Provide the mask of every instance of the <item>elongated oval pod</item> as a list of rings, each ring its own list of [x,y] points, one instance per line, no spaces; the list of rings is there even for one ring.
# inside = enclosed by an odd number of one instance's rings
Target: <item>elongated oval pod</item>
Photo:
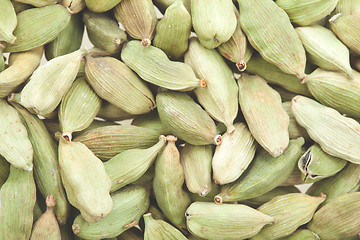
[[[187,240],[187,238],[177,229],[168,223],[162,220],[157,220],[153,218],[151,213],[148,213],[144,215],[143,216],[145,223],[145,225],[144,240]]]
[[[233,34],[235,30],[237,23],[237,19],[234,10],[234,6],[232,0],[218,0],[214,1],[198,0],[191,0],[191,9],[192,21],[193,27],[202,45],[207,48],[212,49],[217,47],[221,44],[229,40]]]
[[[57,57],[51,60],[44,65],[38,68],[32,75],[29,82],[25,86],[21,92],[21,104],[30,110],[40,115],[45,115],[50,113],[55,110],[64,95],[67,93],[76,77],[79,69],[81,60],[83,57],[85,50],[81,49],[72,53]]]
[[[236,15],[237,21],[237,25],[235,31],[229,40],[223,43],[217,47],[218,50],[222,56],[231,61],[234,62],[238,70],[241,72],[245,71],[247,67],[247,63],[251,57],[253,52],[253,51],[248,42],[246,36],[243,32],[239,21],[239,13],[236,8],[234,11]]]
[[[121,2],[121,0],[85,0],[86,5],[91,11],[96,12],[105,12],[110,10],[113,8]]]
[[[83,21],[86,25],[88,36],[91,42],[95,47],[105,51],[105,53],[112,54],[120,52],[120,48],[124,41],[126,41],[127,37],[125,32],[119,28],[118,22],[108,13],[95,13],[88,10],[84,10],[82,16]]]
[[[267,82],[271,84],[275,84],[282,87],[291,92],[297,93],[306,96],[310,97],[312,96],[308,89],[306,85],[299,82],[298,78],[292,75],[284,73],[283,71],[273,64],[266,61],[258,54],[253,54],[253,55],[247,64],[247,72],[258,75],[264,78]]]
[[[290,120],[288,129],[289,133],[289,138],[291,139],[295,139],[301,137],[302,137],[307,141],[311,140],[310,136],[308,134],[304,128],[299,125],[296,121],[295,117],[292,112],[291,109],[291,98],[290,101],[286,102],[283,102],[282,105],[284,109],[288,115]]]
[[[0,155],[0,189],[1,187],[6,181],[9,175],[10,171],[10,165],[8,161]]]
[[[289,117],[282,106],[280,95],[268,85],[263,78],[255,75],[242,74],[238,81],[239,89],[239,101],[241,109],[251,133],[259,144],[274,157],[280,156],[289,144],[289,135],[288,131],[289,121]]]
[[[260,1],[256,0],[238,0],[240,13],[240,22],[242,29],[247,36],[250,43],[261,55],[265,60],[277,66],[285,73],[295,75],[298,79],[303,80],[305,77],[305,68],[306,58],[305,51],[300,40],[293,27],[287,14],[271,0],[264,0]]]
[[[99,239],[116,237],[125,231],[136,225],[141,217],[149,207],[149,193],[144,187],[138,186],[130,186],[116,192],[111,195],[114,205],[113,209],[109,214],[109,215],[97,222],[89,223],[80,215],[76,217],[72,226],[73,232],[79,237],[91,240],[97,240]]]
[[[159,116],[163,124],[176,136],[193,145],[203,145],[214,144],[219,145],[221,142],[221,136],[217,135],[215,123],[207,113],[187,94],[173,91],[163,91],[165,92],[157,93],[156,100],[158,107]]]
[[[315,196],[321,193],[327,194],[327,198],[324,204],[330,202],[338,196],[344,193],[348,193],[358,191],[360,184],[360,165],[348,163],[348,164],[345,168],[335,175],[317,182],[316,182],[310,186],[306,193],[310,195]]]
[[[84,24],[81,20],[81,14],[72,14],[69,22],[67,25],[58,35],[54,40],[50,42],[45,45],[45,55],[47,60],[53,59],[53,58],[71,53],[79,49],[81,45],[84,31]]]
[[[165,12],[167,8],[173,4],[173,3],[178,0],[153,0],[155,6],[163,13]],[[191,0],[181,0],[189,13],[191,13]]]
[[[152,165],[155,160],[157,155],[166,144],[166,136],[160,135],[158,143],[151,147],[146,149],[130,149],[120,153],[112,158],[108,161],[104,163],[105,169],[111,181],[111,192],[117,191],[119,189],[135,181],[141,177],[148,169]]]
[[[21,115],[24,124],[28,132],[29,138],[34,150],[34,154],[33,158],[34,164],[34,177],[38,188],[44,198],[45,198],[49,195],[53,195],[57,200],[57,204],[54,210],[60,225],[65,224],[70,214],[70,207],[61,180],[58,159],[58,149],[54,140],[47,130],[44,124],[37,116],[30,113],[19,105],[12,102],[11,103]]]
[[[0,211],[0,217],[1,221],[0,230],[0,239],[28,239],[30,238],[33,221],[33,211],[36,200],[36,188],[32,171],[26,171],[10,166],[10,174],[0,191],[0,200],[1,204]]]
[[[148,112],[155,108],[155,101],[153,95],[148,87],[132,70],[119,60],[111,57],[104,57],[94,58],[87,54],[85,69],[87,79],[89,83],[100,97],[129,113],[134,114],[143,114]]]
[[[212,187],[211,178],[211,165],[213,153],[213,147],[210,145],[205,145],[199,146],[193,145],[186,143],[182,149],[180,153],[180,159],[184,172],[186,185],[188,190],[193,193],[195,193],[202,197],[206,196],[210,192]]]
[[[234,132],[230,134],[226,132],[222,137],[222,141],[221,145],[217,146],[212,160],[213,178],[215,183],[223,185],[224,184],[230,183],[238,179],[247,168],[253,159],[255,154],[257,144],[254,139],[247,127],[244,123],[236,123]]]
[[[334,16],[329,20],[330,24],[332,30],[346,46],[357,54],[360,54],[360,15],[359,16],[351,15],[344,15],[340,13]]]
[[[10,0],[1,0],[0,3],[0,10],[3,14],[0,17],[0,41],[4,41],[10,44],[14,44],[16,40],[16,37],[12,34],[15,29],[17,25],[17,17],[13,6]]]
[[[145,47],[150,45],[155,33],[155,29],[158,22],[156,13],[155,8],[151,0],[122,0],[114,9],[114,13],[115,17],[124,27],[126,31],[132,38],[136,39],[141,40],[141,45]]]
[[[171,90],[184,91],[189,91],[194,89],[197,87],[206,87],[206,83],[205,80],[201,80],[196,77],[194,72],[189,65],[181,62],[170,61],[165,53],[161,49],[151,46],[144,48],[141,45],[139,41],[133,40],[125,45],[121,53],[121,58],[127,66],[128,66],[140,76],[144,80],[151,83]]]
[[[17,37],[16,42],[12,45],[7,45],[4,52],[17,52],[26,51],[45,44],[55,39],[60,32],[65,28],[70,20],[71,16],[70,12],[64,7],[61,5],[57,4],[40,8],[33,8],[26,10],[22,12],[17,15],[17,20],[18,22],[13,34]]]
[[[298,162],[298,167],[302,173],[304,177],[304,182],[314,182],[334,175],[345,167],[347,161],[342,159],[331,156],[325,153],[318,144],[314,144],[302,155]]]
[[[171,131],[165,127],[163,123],[161,121],[157,112],[158,111],[151,111],[151,112],[147,114],[141,115],[136,116],[131,123],[131,125],[148,128],[158,131],[160,134],[165,135],[171,134]]]
[[[180,162],[180,157],[179,152],[175,144],[176,137],[170,135],[166,137],[168,142],[166,146],[158,156],[155,163],[155,175],[153,181],[153,189],[158,206],[169,220],[171,221],[173,225],[180,229],[186,228],[185,221],[185,213],[186,209],[191,203],[189,195],[181,188],[184,182],[184,172]]]
[[[188,38],[190,37],[191,29],[191,17],[189,13],[186,9],[182,0],[176,0],[172,5],[168,7],[163,17],[157,25],[156,30],[156,34],[154,38],[153,45],[163,50],[171,60],[172,59],[176,60],[182,57],[188,48]]]
[[[283,154],[278,157],[274,158],[264,150],[262,150],[257,154],[247,170],[238,180],[230,184],[222,186],[221,193],[214,197],[215,203],[220,204],[224,202],[238,201],[257,197],[275,188],[285,181],[291,174],[301,154],[301,147],[305,142],[303,138],[299,138],[295,140],[290,140],[290,144],[286,149]]]
[[[21,84],[26,81],[37,68],[39,66],[43,52],[43,46],[40,46],[31,50],[23,52],[15,53],[11,53],[9,57],[9,66],[4,71],[0,72],[0,98],[4,98],[10,94]]]
[[[134,118],[134,115],[129,113],[128,113],[122,109],[117,107],[114,105],[106,101],[102,101],[102,105],[97,116],[97,117],[102,118],[106,120],[113,121],[119,121],[123,120],[130,119]]]
[[[253,240],[263,240],[278,239],[282,237],[288,236],[294,232],[295,232],[298,227],[310,221],[319,205],[324,201],[326,197],[325,195],[321,195],[318,197],[312,197],[302,193],[293,193],[276,197],[267,203],[264,204],[257,209],[259,211],[270,216],[275,218],[277,221],[272,225],[265,226],[258,234],[251,238]]]
[[[295,23],[301,26],[305,26],[310,25],[324,18],[332,12],[336,6],[339,0],[307,0],[303,1],[289,0],[277,0],[275,3],[287,13],[289,17],[291,22]]]
[[[352,69],[350,65],[349,52],[348,48],[340,41],[332,31],[326,28],[319,25],[311,25],[313,26],[301,27],[297,27],[296,30],[308,54],[310,60],[315,64],[324,69],[332,71],[338,71],[343,72],[347,74],[350,79],[353,76]]]
[[[111,185],[110,178],[107,176],[105,168],[102,162],[83,144],[79,142],[68,142],[60,135],[59,148],[59,159],[60,171],[63,184],[66,191],[69,202],[75,207],[80,210],[82,217],[88,222],[94,222],[98,221],[109,214],[113,207],[113,203],[109,193]]]
[[[56,199],[54,196],[50,195],[46,198],[46,203],[47,209],[45,213],[37,220],[33,227],[33,228],[30,240],[61,240],[61,235],[59,226],[56,218],[54,212],[54,208],[56,204]]]
[[[335,13],[339,13],[353,15],[359,15],[360,13],[360,2],[357,0],[339,0],[337,5],[335,9]]]
[[[189,49],[185,55],[184,61],[191,66],[198,78],[206,80],[206,88],[196,88],[194,91],[200,103],[210,115],[216,120],[223,123],[227,126],[227,130],[230,134],[234,129],[233,122],[237,115],[238,109],[237,93],[238,89],[231,70],[219,53],[215,50],[205,49],[196,38],[192,38],[190,41]]]
[[[314,232],[322,239],[336,240],[337,239],[344,239],[347,237],[355,236],[359,233],[360,223],[359,215],[360,203],[360,191],[355,193],[351,193],[343,194],[339,196],[331,202],[326,204],[319,210],[314,214],[312,221],[307,224],[308,229]]]
[[[80,142],[84,144],[98,157],[103,160],[108,160],[121,152],[129,149],[138,148],[147,148],[152,146],[158,141],[159,137],[159,133],[151,129],[141,127],[121,125],[111,125],[113,126],[108,126],[96,128],[85,132],[73,140]]]
[[[20,114],[3,99],[0,99],[0,133],[2,137],[0,139],[0,154],[10,163],[15,167],[28,171],[32,171],[33,167],[33,148],[31,143],[29,139],[28,133],[26,127],[23,125]]]
[[[193,235],[210,240],[221,239],[235,240],[236,239],[245,239],[256,235],[265,225],[274,223],[276,219],[243,204],[228,204],[216,205],[215,203],[195,202],[190,205],[186,212],[187,226],[189,230]]]
[[[292,101],[292,110],[298,123],[305,128],[312,139],[321,146],[322,150],[323,150],[330,155],[341,158],[356,164],[360,164],[360,124],[353,119],[343,116],[337,111],[331,108],[322,105],[314,100],[301,96],[296,96]]]
[[[71,141],[73,132],[83,130],[90,126],[98,112],[100,108],[101,104],[101,100],[87,83],[85,78],[83,77],[77,79],[72,85],[70,89],[67,93],[63,98],[58,112],[60,125],[61,125],[62,135]]]

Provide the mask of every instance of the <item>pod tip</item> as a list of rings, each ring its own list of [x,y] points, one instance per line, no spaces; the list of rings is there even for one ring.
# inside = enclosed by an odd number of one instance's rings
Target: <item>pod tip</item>
[[[221,135],[217,135],[214,139],[216,145],[220,145],[222,141],[222,136]]]
[[[72,227],[73,232],[76,234],[80,233],[81,229],[80,225],[78,224],[74,224]]]
[[[170,142],[176,142],[177,141],[177,137],[176,137],[172,135],[168,135],[166,138],[167,141]]]
[[[201,79],[199,83],[199,85],[201,88],[205,88],[207,85],[207,84],[205,79]]]
[[[143,47],[147,47],[151,45],[151,40],[148,38],[144,38],[143,40],[142,38],[141,44]]]
[[[221,196],[218,195],[214,197],[214,202],[218,205],[222,204],[223,200]]]
[[[246,62],[242,60],[238,60],[240,61],[236,62],[236,66],[237,68],[240,72],[244,72],[246,70],[247,66]]]
[[[48,195],[46,199],[46,204],[47,208],[54,208],[56,204],[56,198],[52,195]]]

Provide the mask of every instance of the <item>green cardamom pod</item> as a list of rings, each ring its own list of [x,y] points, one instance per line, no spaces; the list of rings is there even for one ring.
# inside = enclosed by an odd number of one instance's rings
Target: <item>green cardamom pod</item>
[[[222,186],[221,193],[214,197],[215,203],[220,204],[224,202],[238,201],[252,198],[260,196],[278,186],[288,178],[292,172],[301,154],[301,147],[305,142],[303,138],[299,138],[295,140],[290,140],[289,146],[286,149],[283,154],[278,157],[273,157],[263,149],[257,154],[245,173],[235,182]]]
[[[34,223],[40,218],[43,213],[42,209],[40,207],[39,203],[38,203],[40,199],[38,198],[35,203],[33,213],[33,221]]]
[[[297,166],[295,166],[292,172],[288,178],[282,183],[278,186],[291,186],[305,184],[304,180],[303,182],[304,177],[302,173]],[[301,156],[301,155],[305,153],[306,149],[307,148],[302,147],[300,158]]]
[[[280,95],[268,85],[261,76],[242,74],[238,81],[239,89],[239,101],[241,109],[251,133],[259,144],[274,157],[277,157],[281,155],[288,145],[289,141],[289,134],[288,130],[289,122],[289,117],[282,106]]]
[[[153,181],[153,189],[157,204],[165,215],[178,229],[186,229],[185,220],[185,212],[191,201],[189,196],[182,188],[184,181],[184,173],[183,168],[180,162],[180,154],[174,142],[178,139],[170,134],[167,138],[168,143],[158,156],[155,163],[155,175]]]
[[[276,219],[252,208],[242,204],[227,204],[217,205],[213,203],[196,202],[191,204],[186,211],[187,227],[191,233],[199,237],[211,240],[224,239],[231,240],[244,239],[249,238],[257,234],[265,225],[274,223]]]
[[[116,192],[111,195],[113,203],[113,210],[104,218],[96,222],[88,223],[80,214],[76,217],[72,226],[73,232],[79,237],[91,240],[95,240],[115,237],[121,234],[127,230],[138,224],[139,220],[149,207],[149,193],[144,187],[138,186],[130,186]]]
[[[6,181],[9,175],[10,171],[10,165],[8,161],[0,155],[0,189],[1,187]]]
[[[199,102],[212,117],[216,120],[223,123],[227,126],[227,130],[230,134],[234,129],[233,122],[237,115],[238,111],[238,102],[237,97],[238,93],[238,89],[231,70],[221,56],[215,49],[211,50],[202,46],[196,38],[192,38],[189,45],[189,49],[185,55],[185,63],[191,66],[198,78],[206,80],[206,88],[197,88],[194,90]]]
[[[155,164],[152,164],[144,174],[139,178],[133,182],[131,183],[134,185],[147,186],[151,185],[151,182],[155,174]]]
[[[17,25],[17,18],[14,7],[13,6],[11,1],[9,0],[1,0],[0,3],[0,10],[2,13],[0,17],[0,42],[3,41],[8,42],[6,43],[14,44],[17,38],[13,35],[13,31],[14,31]]]
[[[253,159],[255,154],[256,148],[256,143],[251,133],[247,127],[244,123],[236,123],[234,132],[230,134],[226,132],[222,137],[222,143],[216,147],[214,155],[212,160],[213,178],[216,183],[221,185],[233,182],[240,177],[247,168]]]
[[[210,189],[211,189],[207,194],[206,196],[200,196],[199,194],[188,191],[188,193],[190,197],[192,202],[212,202],[214,201],[214,197],[220,193],[221,191],[221,186],[212,182],[211,181],[211,185]]]
[[[189,13],[184,6],[183,1],[177,0],[172,5],[168,7],[163,17],[157,25],[156,30],[156,34],[153,41],[153,45],[159,48],[165,52],[170,59],[176,60],[181,58],[188,49],[188,40],[190,36],[192,23],[191,22],[191,17]]]
[[[160,119],[166,128],[170,129],[173,134],[188,143],[195,145],[203,145],[214,144],[219,145],[221,142],[221,136],[217,135],[215,122],[211,118],[190,96],[185,93],[170,91],[165,91],[157,94],[156,99]]]
[[[150,46],[150,45],[155,33],[155,29],[158,22],[156,13],[155,8],[151,0],[122,0],[114,9],[114,13],[115,17],[124,27],[126,31],[132,38],[136,39],[141,40],[141,45],[145,47]]]
[[[240,22],[242,29],[247,36],[250,43],[261,55],[265,60],[275,65],[285,73],[295,75],[298,79],[303,80],[305,77],[305,68],[306,58],[305,51],[301,42],[293,27],[287,14],[272,0],[264,0],[260,1],[256,0],[238,0],[240,13]]]
[[[73,14],[76,14],[82,11],[86,6],[85,0],[62,0],[61,3],[64,6]]]
[[[302,137],[307,141],[311,140],[310,136],[308,134],[304,128],[299,125],[296,121],[295,117],[291,110],[291,98],[290,101],[286,102],[283,102],[282,105],[284,109],[288,115],[290,120],[288,129],[289,133],[289,138],[291,139],[295,139],[301,137]]]
[[[0,200],[1,204],[0,211],[0,217],[1,221],[0,230],[0,239],[28,239],[30,238],[33,222],[33,211],[36,200],[36,188],[32,171],[26,171],[10,166],[10,174],[0,191]]]
[[[86,6],[93,12],[105,12],[110,10],[120,3],[123,0],[85,0]]]
[[[17,37],[16,42],[12,45],[7,45],[4,52],[17,52],[26,51],[43,45],[55,39],[62,30],[66,27],[70,20],[71,16],[70,12],[66,8],[58,4],[48,6],[39,8],[33,8],[25,10],[17,15],[17,25],[14,31],[14,35]]]
[[[150,111],[152,112],[143,115],[139,115],[135,117],[131,123],[131,125],[152,129],[159,132],[159,135],[166,135],[171,134],[171,131],[165,127],[163,123],[161,121],[157,112],[155,111]]]
[[[360,2],[357,0],[339,0],[337,5],[335,9],[335,13],[349,14],[352,15],[359,15],[360,13]]]
[[[144,48],[141,45],[139,41],[133,40],[125,45],[121,53],[121,58],[127,66],[128,66],[140,76],[144,80],[158,86],[172,90],[183,91],[190,91],[198,87],[205,88],[207,82],[203,79],[201,80],[196,77],[194,72],[189,65],[181,62],[170,61],[165,53],[161,49],[151,46]]]

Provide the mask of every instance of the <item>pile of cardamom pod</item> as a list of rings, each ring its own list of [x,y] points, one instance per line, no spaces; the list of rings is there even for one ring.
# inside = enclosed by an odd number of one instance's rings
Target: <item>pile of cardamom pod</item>
[[[258,240],[280,239],[285,240],[357,240],[360,232],[360,54],[360,0],[99,0],[0,0],[0,240],[71,240],[88,239],[149,240],[182,240],[186,239],[233,240],[245,239]],[[92,47],[82,48],[85,28]],[[307,190],[300,191],[298,185],[311,183]],[[40,65],[43,54],[47,61]]]

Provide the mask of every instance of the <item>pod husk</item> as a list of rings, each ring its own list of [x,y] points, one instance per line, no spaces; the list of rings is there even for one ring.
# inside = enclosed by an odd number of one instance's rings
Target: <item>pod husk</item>
[[[291,139],[295,139],[299,137],[303,137],[306,141],[311,141],[311,139],[306,130],[297,123],[295,117],[292,112],[291,109],[291,97],[290,101],[286,102],[283,102],[282,105],[284,109],[288,115],[290,120],[288,129],[289,133],[289,138]]]
[[[63,6],[67,7],[68,10],[73,14],[75,14],[81,12],[86,6],[85,0],[62,0],[61,3]]]
[[[12,34],[15,29],[17,25],[17,18],[14,7],[13,6],[11,1],[9,0],[1,0],[0,3],[0,10],[2,13],[0,17],[0,42],[4,41],[8,43],[9,44],[14,44],[16,40],[16,37]]]
[[[334,12],[337,13],[347,14],[354,15],[360,15],[360,2],[357,0],[339,0]]]
[[[131,125],[148,128],[152,129],[159,132],[159,133],[163,135],[167,135],[171,134],[171,131],[164,126],[161,121],[157,112],[155,111],[150,111],[152,112],[143,115],[139,115],[135,117],[131,123]]]

